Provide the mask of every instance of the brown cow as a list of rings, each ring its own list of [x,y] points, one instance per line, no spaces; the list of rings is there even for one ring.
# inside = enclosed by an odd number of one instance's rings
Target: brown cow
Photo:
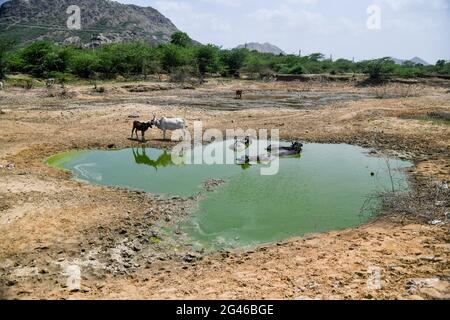
[[[236,99],[242,99],[243,91],[244,90],[236,90]]]
[[[133,128],[131,138],[132,140],[134,136],[135,131],[137,140],[139,139],[138,132],[139,131],[141,132],[142,136],[142,142],[145,142],[145,132],[153,126],[151,122],[144,122],[134,121],[133,124]]]

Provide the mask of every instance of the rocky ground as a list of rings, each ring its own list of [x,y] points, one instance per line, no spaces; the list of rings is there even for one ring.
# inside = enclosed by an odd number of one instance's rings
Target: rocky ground
[[[353,83],[274,83],[210,80],[199,88],[162,83],[106,83],[104,93],[94,92],[90,86],[70,85],[64,90],[60,88],[27,90],[12,87],[0,92],[0,235],[0,297],[8,299],[88,299],[229,298],[252,299],[449,299],[449,231],[448,227],[450,166],[450,128],[447,122],[429,115],[449,114],[450,110],[450,84],[444,81],[415,84],[393,84],[376,88],[363,87]],[[90,185],[71,179],[70,173],[47,167],[43,160],[56,153],[69,150],[93,148],[120,148],[141,145],[156,147],[170,147],[172,143],[161,141],[162,134],[155,130],[147,133],[147,144],[129,140],[132,118],[150,119],[153,114],[185,117],[189,124],[202,119],[206,128],[280,129],[282,139],[355,144],[372,148],[378,153],[412,160],[416,165],[409,173],[413,190],[410,195],[386,200],[384,214],[370,223],[358,228],[306,236],[248,251],[207,254],[177,245],[159,233],[160,224],[185,215],[197,199],[165,198],[134,191]],[[206,181],[204,188],[211,192],[222,181]],[[235,89],[244,89],[244,98],[241,102],[234,99]],[[367,286],[379,275],[381,286]],[[79,275],[82,281],[79,288],[72,283]]]

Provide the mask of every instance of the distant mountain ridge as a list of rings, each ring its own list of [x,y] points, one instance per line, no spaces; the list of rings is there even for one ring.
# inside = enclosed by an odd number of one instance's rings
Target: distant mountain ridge
[[[424,60],[418,57],[414,57],[414,58],[407,60],[400,59],[394,58],[391,59],[395,62],[395,63],[399,65],[403,65],[404,63],[408,61],[412,62],[416,64],[421,64],[425,66],[429,66],[430,64]]]
[[[20,43],[24,44],[39,40],[45,39],[64,44],[87,45],[120,42],[142,41],[152,44],[160,44],[169,42],[171,35],[179,30],[171,21],[152,7],[141,7],[134,5],[127,5],[108,0],[9,0],[0,5],[0,35],[7,36],[17,39]],[[68,30],[67,21],[70,15],[65,12],[70,5],[78,5],[81,10],[81,30]]]
[[[261,43],[252,42],[243,45],[239,45],[237,48],[239,49],[246,48],[250,50],[255,50],[262,53],[271,53],[277,55],[281,54],[285,54],[285,52],[278,47],[272,44],[266,42],[266,43],[261,44]]]

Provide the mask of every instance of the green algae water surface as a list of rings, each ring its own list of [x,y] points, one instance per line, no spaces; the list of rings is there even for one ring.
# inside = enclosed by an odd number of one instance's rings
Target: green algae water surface
[[[408,190],[404,169],[413,165],[408,162],[369,156],[367,150],[350,145],[306,144],[300,157],[282,158],[278,174],[271,176],[261,176],[260,165],[249,166],[229,165],[174,165],[169,152],[157,149],[128,149],[117,151],[96,151],[74,152],[55,156],[47,160],[49,164],[72,171],[76,178],[96,184],[110,186],[118,186],[145,191],[149,193],[188,197],[202,192],[198,206],[187,220],[179,224],[192,243],[207,248],[235,248],[273,242],[313,232],[322,232],[357,226],[367,221],[369,217],[361,215],[361,209],[367,197],[377,192],[390,190],[394,180],[396,190]],[[227,181],[213,192],[204,192],[203,187],[204,182],[211,179],[222,179]],[[225,146],[226,152],[234,152]],[[389,161],[390,173],[386,161]]]

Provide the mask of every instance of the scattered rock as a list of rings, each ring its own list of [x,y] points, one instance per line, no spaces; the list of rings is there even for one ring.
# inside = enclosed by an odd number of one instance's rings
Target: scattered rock
[[[182,260],[188,263],[192,263],[198,261],[202,259],[202,257],[199,253],[193,252],[186,254]]]
[[[128,117],[128,118],[137,119],[135,118],[140,118],[140,115],[137,113],[131,113],[133,114],[129,114]]]
[[[18,282],[14,280],[7,280],[6,282],[6,286],[10,287],[14,286],[18,284]]]
[[[295,298],[295,300],[300,301],[309,301],[320,300],[320,298],[314,298],[307,296],[299,296]]]
[[[444,281],[437,278],[425,278],[423,279],[412,279],[407,282],[406,288],[411,294],[424,296],[429,299],[446,300],[450,299],[450,286],[448,281]]]
[[[450,298],[450,293],[447,292],[447,293],[439,291],[434,288],[424,288],[419,290],[419,293],[427,297],[428,298],[436,300],[449,300]]]
[[[211,180],[206,180],[203,184],[204,189],[208,192],[212,192],[225,183],[226,183],[226,181],[222,179],[209,179]]]

